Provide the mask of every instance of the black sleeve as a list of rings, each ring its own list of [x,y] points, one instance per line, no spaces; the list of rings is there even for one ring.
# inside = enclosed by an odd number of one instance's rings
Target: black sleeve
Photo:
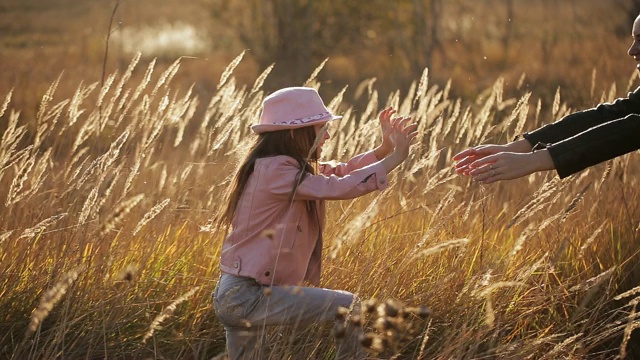
[[[640,149],[640,114],[634,114],[598,125],[576,135],[548,146],[547,148],[552,158],[559,176],[563,178],[596,164],[636,150]]]
[[[628,94],[627,98],[616,99],[613,103],[607,103],[601,104],[594,108],[570,114],[555,122],[542,127],[536,130],[523,134],[523,137],[529,141],[533,147],[538,143],[551,144],[567,139],[583,132],[589,129],[609,122],[614,120],[623,118],[631,114],[640,114],[640,87],[633,92]]]

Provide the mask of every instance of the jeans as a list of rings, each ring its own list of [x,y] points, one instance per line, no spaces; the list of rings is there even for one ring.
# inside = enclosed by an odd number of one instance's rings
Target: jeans
[[[259,284],[255,279],[222,273],[213,295],[216,315],[226,330],[227,351],[230,360],[268,358],[267,354],[263,354],[260,342],[266,326],[287,325],[302,329],[312,324],[335,320],[338,307],[350,308],[355,300],[354,310],[359,311],[358,299],[354,294],[343,291],[309,287],[269,286]],[[337,358],[356,359],[362,356],[363,352],[359,348],[357,342],[358,330],[347,326],[347,333],[338,346]]]

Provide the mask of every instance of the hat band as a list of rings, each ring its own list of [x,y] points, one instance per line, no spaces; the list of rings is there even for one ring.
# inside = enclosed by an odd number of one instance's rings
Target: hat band
[[[275,122],[272,124],[283,125],[296,125],[303,124],[316,120],[325,118],[331,115],[331,113],[329,112],[325,112],[307,117],[290,120],[289,121]]]

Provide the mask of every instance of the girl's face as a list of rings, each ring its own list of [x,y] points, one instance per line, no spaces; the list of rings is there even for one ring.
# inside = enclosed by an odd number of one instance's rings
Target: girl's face
[[[330,135],[328,129],[328,123],[324,123],[326,124],[319,124],[314,126],[314,128],[316,136],[317,146],[316,150],[318,157],[320,157],[322,150],[322,148],[326,140],[330,139]]]

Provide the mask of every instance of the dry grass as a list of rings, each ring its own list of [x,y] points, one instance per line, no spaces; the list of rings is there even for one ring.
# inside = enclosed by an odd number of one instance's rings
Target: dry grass
[[[392,175],[392,188],[352,201],[333,202],[329,205],[323,286],[357,292],[362,299],[385,299],[377,312],[385,315],[369,324],[371,331],[363,340],[379,358],[502,358],[609,358],[632,351],[631,330],[637,327],[636,237],[639,220],[636,155],[626,156],[560,181],[551,174],[538,174],[513,182],[484,187],[451,174],[451,155],[469,145],[489,141],[504,142],[516,133],[536,126],[540,114],[564,114],[571,110],[559,97],[552,109],[540,105],[534,93],[506,91],[500,78],[472,103],[449,96],[449,88],[431,84],[426,71],[410,88],[382,99],[371,80],[357,87],[357,95],[368,99],[365,110],[351,108],[346,91],[326,100],[345,117],[332,125],[333,141],[326,146],[325,157],[343,159],[369,148],[379,140],[374,114],[387,105],[395,105],[419,122],[421,139],[408,162]],[[82,358],[211,358],[224,350],[224,332],[214,316],[210,294],[217,280],[219,248],[224,235],[211,227],[211,219],[232,172],[251,139],[249,126],[257,117],[268,68],[251,89],[239,85],[232,74],[240,59],[228,66],[212,99],[200,99],[190,91],[171,86],[181,61],[158,73],[151,61],[141,79],[130,76],[141,65],[136,57],[124,74],[114,73],[101,89],[97,84],[79,84],[73,98],[58,99],[55,82],[43,96],[36,120],[29,122],[13,107],[8,93],[1,109],[7,124],[0,143],[0,260],[3,270],[0,280],[0,357],[17,359]],[[321,326],[294,335],[281,328],[270,334],[271,358],[295,358],[294,353],[330,359],[335,345],[324,340],[330,330]],[[428,321],[409,326],[402,323],[397,314],[422,314],[421,305],[433,311]],[[314,75],[307,83],[319,87]]]

